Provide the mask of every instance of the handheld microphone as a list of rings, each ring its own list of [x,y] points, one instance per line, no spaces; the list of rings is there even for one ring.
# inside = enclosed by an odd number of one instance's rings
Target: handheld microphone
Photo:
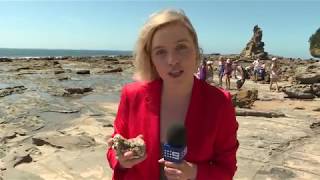
[[[167,143],[163,145],[163,154],[164,160],[176,163],[181,163],[184,158],[187,152],[186,141],[187,143],[186,136],[186,130],[183,124],[175,124],[169,128],[167,132]]]

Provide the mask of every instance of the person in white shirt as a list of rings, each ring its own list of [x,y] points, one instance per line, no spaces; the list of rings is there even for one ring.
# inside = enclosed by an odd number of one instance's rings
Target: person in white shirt
[[[262,65],[259,58],[257,59],[252,63],[254,68],[254,81],[257,82],[259,73],[260,70]]]
[[[240,90],[243,85],[245,81],[244,69],[243,68],[239,63],[238,61],[234,61],[234,74],[236,81],[237,90]]]
[[[207,77],[206,81],[210,84],[211,83],[213,83],[214,72],[212,71],[214,71],[213,68],[213,62],[209,60],[208,62],[207,60],[207,72],[206,79]]]
[[[279,65],[276,58],[274,58],[276,57],[272,58],[272,63],[270,69],[270,90],[271,92],[273,83],[277,84],[276,85],[276,90],[279,91],[278,83],[277,83],[279,79],[280,69]]]

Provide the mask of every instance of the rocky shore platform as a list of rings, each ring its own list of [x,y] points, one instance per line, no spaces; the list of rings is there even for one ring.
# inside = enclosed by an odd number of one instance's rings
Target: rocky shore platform
[[[119,92],[123,84],[132,81],[133,66],[130,57],[88,57],[86,58],[46,59],[38,59],[0,60],[0,180],[50,180],[54,179],[65,180],[110,180],[112,172],[105,159],[106,141],[113,131],[113,122],[117,109],[119,98]],[[240,145],[237,155],[238,163],[238,170],[234,179],[242,180],[285,179],[320,179],[320,62],[315,60],[309,61],[282,59],[281,64],[282,74],[280,84],[280,92],[270,91],[267,82],[263,81],[254,82],[248,79],[241,91],[231,90],[239,124],[238,137]],[[235,88],[235,82],[232,78],[231,86]],[[212,85],[217,82],[216,76]],[[244,59],[242,63],[250,63]]]

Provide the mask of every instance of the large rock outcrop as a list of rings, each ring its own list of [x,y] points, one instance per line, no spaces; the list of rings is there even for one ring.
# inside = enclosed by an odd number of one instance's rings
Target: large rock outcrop
[[[254,58],[267,59],[268,57],[268,53],[264,51],[264,42],[262,42],[262,31],[260,27],[257,26],[259,25],[255,25],[253,31],[253,36],[241,53],[242,58],[243,57],[250,58]]]
[[[320,58],[320,27],[309,39],[310,46],[309,50],[311,55],[314,57]]]
[[[320,48],[311,48],[310,51],[311,55],[314,57],[320,58]]]

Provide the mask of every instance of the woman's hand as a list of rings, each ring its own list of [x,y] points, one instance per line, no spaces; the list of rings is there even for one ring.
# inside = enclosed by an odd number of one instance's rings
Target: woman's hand
[[[140,163],[146,159],[147,157],[146,153],[144,156],[137,158],[132,151],[127,151],[129,152],[126,152],[122,155],[119,156],[118,159],[119,162],[121,167],[124,168],[131,168],[135,165]]]
[[[121,168],[132,168],[134,165],[138,164],[143,161],[147,158],[147,155],[145,153],[144,156],[140,157],[135,156],[133,152],[132,151],[128,151],[123,154],[117,157],[120,164]],[[112,138],[109,138],[107,141],[108,147],[112,147],[113,143]],[[143,137],[144,136],[140,135],[136,137],[139,138],[143,139]]]
[[[166,162],[163,158],[159,160],[159,163],[163,163],[164,164],[164,168],[165,174],[168,179],[169,180],[193,180],[196,178],[197,172],[197,165],[191,163],[184,160],[183,162],[179,163],[175,163],[167,161]]]

